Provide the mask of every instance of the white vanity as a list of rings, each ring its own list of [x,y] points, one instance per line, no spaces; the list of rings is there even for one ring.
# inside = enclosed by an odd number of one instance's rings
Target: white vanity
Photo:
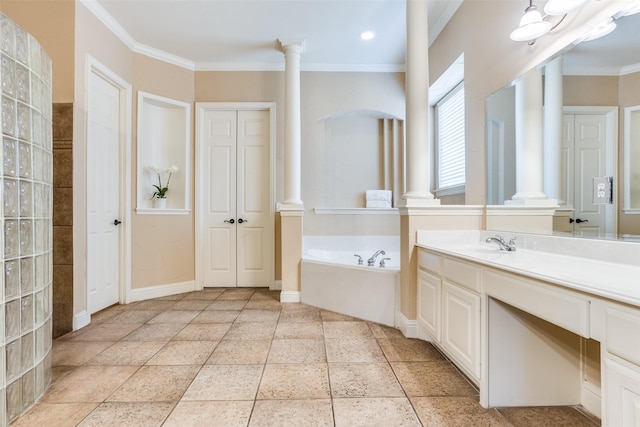
[[[510,233],[503,234],[506,239],[517,236],[517,250],[513,252],[500,251],[497,245],[485,243],[485,239],[496,233],[481,231],[430,231],[418,233],[417,314],[419,337],[432,342],[446,354],[480,389],[480,404],[486,407],[516,406],[567,405],[581,404],[589,411],[601,417],[604,426],[640,426],[640,245],[632,243]]]

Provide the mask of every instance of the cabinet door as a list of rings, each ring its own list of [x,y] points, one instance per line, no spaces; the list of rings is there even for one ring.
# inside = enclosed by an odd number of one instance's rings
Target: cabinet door
[[[435,342],[440,342],[441,336],[440,318],[441,308],[441,278],[425,271],[419,270],[418,277],[418,326],[431,337]]]
[[[479,381],[480,373],[480,296],[450,282],[445,279],[442,286],[442,345],[451,358],[455,360],[466,373],[475,379]]]
[[[611,426],[640,427],[640,367],[633,365],[625,365],[607,357],[605,360],[605,384],[606,390],[604,394],[605,402],[605,419],[602,425]]]

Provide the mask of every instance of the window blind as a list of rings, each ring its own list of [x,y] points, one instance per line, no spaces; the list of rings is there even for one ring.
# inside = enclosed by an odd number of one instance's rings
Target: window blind
[[[437,156],[437,181],[438,189],[443,189],[461,186],[465,185],[465,122],[464,87],[461,83],[436,104],[436,134]]]

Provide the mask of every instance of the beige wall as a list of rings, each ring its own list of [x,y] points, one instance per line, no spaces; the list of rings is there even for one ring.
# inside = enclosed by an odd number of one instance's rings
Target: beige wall
[[[619,78],[616,76],[563,76],[563,102],[565,106],[614,106],[618,105]]]
[[[52,60],[53,78],[53,90],[52,95],[54,103],[68,103],[74,100],[74,2],[67,0],[46,0],[42,1],[34,0],[0,0],[0,10],[37,39]]]
[[[132,237],[132,288],[136,289],[156,285],[187,282],[195,279],[194,191],[193,180],[191,176],[191,212],[187,215],[139,215],[132,213],[131,221]],[[137,98],[138,90],[192,104],[195,98],[194,91],[195,77],[192,71],[138,54],[134,54],[132,64],[132,82],[134,89],[133,129],[132,164],[131,203],[135,213],[137,197],[137,125]],[[190,143],[191,161],[191,171],[193,176],[194,134],[192,130]],[[192,108],[191,129],[195,121]]]

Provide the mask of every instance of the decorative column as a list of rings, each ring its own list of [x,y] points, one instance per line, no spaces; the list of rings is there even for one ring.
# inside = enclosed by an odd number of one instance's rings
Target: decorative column
[[[545,66],[544,105],[544,139],[543,146],[544,170],[544,192],[552,199],[556,199],[559,205],[566,205],[566,196],[563,191],[562,184],[562,152],[563,142],[562,135],[563,113],[563,80],[562,57],[558,57]]]
[[[398,204],[400,216],[400,320],[398,325],[406,336],[415,337],[416,332],[405,326],[416,320],[417,278],[417,263],[414,255],[417,230],[424,229],[424,221],[432,218],[426,215],[433,214],[433,207],[437,207],[440,203],[430,191],[429,113],[428,21],[427,0],[406,0],[406,49],[405,122],[406,138],[404,154],[405,166],[404,194]]]
[[[427,5],[427,0],[408,0],[406,6],[406,32],[406,70],[405,74],[406,82],[405,94],[406,100],[406,121],[405,125],[406,133],[405,159],[406,165],[406,185],[404,190],[402,206],[419,206],[439,204],[430,191],[430,169],[428,105],[429,79]]]
[[[300,98],[300,57],[304,50],[304,40],[291,40],[279,39],[285,58],[285,113],[284,192],[284,201],[280,204],[281,234],[281,274],[282,288],[280,298],[282,302],[300,302],[300,264],[302,253],[302,219],[304,212],[304,207],[301,197],[301,121]]]
[[[540,204],[549,205],[550,201],[543,191],[543,161],[542,126],[542,100],[543,94],[541,69],[533,69],[525,74],[516,84],[516,112],[515,116],[516,128],[516,193],[507,204],[522,204],[533,205]]]

